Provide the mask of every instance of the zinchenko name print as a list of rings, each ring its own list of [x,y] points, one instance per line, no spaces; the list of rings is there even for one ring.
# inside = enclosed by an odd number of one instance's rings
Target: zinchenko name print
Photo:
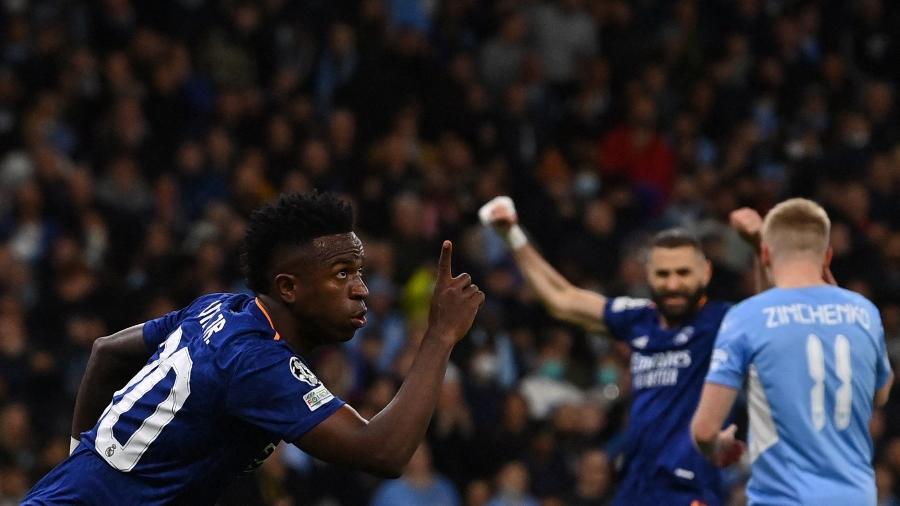
[[[871,316],[866,308],[853,304],[831,304],[811,305],[803,303],[794,303],[794,304],[765,307],[761,309],[766,316],[766,328],[775,328],[792,323],[810,325],[824,325],[829,326],[849,324],[860,324],[866,329],[870,329],[871,321]]]

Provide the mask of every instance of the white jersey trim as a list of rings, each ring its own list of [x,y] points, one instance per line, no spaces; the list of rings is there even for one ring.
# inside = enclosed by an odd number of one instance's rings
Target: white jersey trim
[[[751,364],[749,368],[748,395],[749,430],[749,451],[751,464],[761,454],[779,441],[777,430],[772,415],[771,407],[759,378],[758,372],[755,366]]]

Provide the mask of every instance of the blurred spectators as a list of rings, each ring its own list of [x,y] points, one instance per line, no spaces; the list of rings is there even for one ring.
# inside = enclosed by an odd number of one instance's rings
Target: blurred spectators
[[[724,223],[728,211],[747,204],[763,212],[785,196],[809,196],[824,204],[833,219],[834,273],[843,286],[865,293],[881,307],[891,359],[900,360],[900,131],[898,104],[900,4],[886,0],[718,1],[629,2],[624,0],[433,1],[395,0],[297,2],[105,0],[101,2],[29,0],[3,3],[0,85],[0,504],[11,504],[64,455],[73,401],[93,339],[184,305],[206,291],[244,291],[236,252],[250,210],[282,191],[331,190],[354,202],[368,257],[370,324],[345,346],[319,352],[312,358],[330,387],[369,416],[389,402],[421,336],[441,239],[459,244],[456,269],[469,271],[489,297],[470,335],[455,351],[427,440],[402,480],[388,482],[324,465],[295,449],[281,447],[254,476],[240,480],[228,493],[234,504],[359,504],[433,495],[450,504],[603,504],[609,500],[629,395],[628,351],[606,337],[559,326],[536,306],[501,244],[481,231],[475,215],[478,206],[499,193],[515,197],[523,224],[551,262],[576,284],[616,295],[645,296],[640,248],[649,233],[670,225],[688,226],[699,234],[716,270],[710,293],[736,301],[751,293],[747,272],[752,255]],[[880,502],[895,505],[900,494],[900,391],[872,422]],[[740,500],[742,474],[728,478]]]
[[[422,443],[413,455],[403,475],[397,480],[384,482],[375,492],[372,502],[372,506],[387,506],[405,504],[426,504],[440,506],[456,506],[461,504],[458,494],[449,480],[435,473],[432,467],[431,455],[427,443]]]

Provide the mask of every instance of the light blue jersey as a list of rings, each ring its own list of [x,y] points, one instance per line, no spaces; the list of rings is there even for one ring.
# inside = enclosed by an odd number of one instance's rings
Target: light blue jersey
[[[872,464],[873,448],[868,429],[876,391],[889,380],[890,370],[878,308],[859,294],[833,286],[812,286],[800,288],[773,288],[732,308],[726,316],[719,331],[707,381],[738,389],[747,381],[750,426],[748,440],[752,471],[747,493],[750,504],[875,505],[876,493]]]

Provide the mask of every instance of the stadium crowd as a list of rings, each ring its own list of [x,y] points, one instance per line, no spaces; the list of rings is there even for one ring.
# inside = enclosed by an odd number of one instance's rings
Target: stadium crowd
[[[3,43],[0,49],[0,505],[15,504],[35,481],[66,456],[74,396],[95,338],[173,310],[205,292],[246,290],[237,267],[237,249],[249,211],[277,194],[318,188],[339,193],[353,202],[367,255],[369,322],[346,346],[323,350],[310,359],[326,386],[367,416],[389,402],[421,339],[441,239],[456,242],[458,268],[469,271],[489,297],[468,338],[456,348],[428,436],[401,479],[390,482],[324,465],[283,444],[256,474],[241,479],[226,495],[222,504],[434,504],[505,505],[606,504],[615,485],[615,461],[629,397],[628,348],[606,336],[585,334],[551,320],[526,289],[502,241],[478,224],[477,207],[499,193],[515,197],[522,223],[549,261],[574,283],[613,295],[645,296],[640,248],[651,232],[677,224],[697,232],[715,266],[709,296],[736,301],[752,293],[751,252],[727,226],[728,212],[745,205],[763,212],[785,196],[815,197],[832,215],[833,273],[841,285],[862,293],[879,305],[893,362],[900,360],[900,121],[896,89],[900,73],[900,5],[886,0],[637,0],[458,0],[74,1],[8,0],[0,7]],[[900,505],[900,397],[897,393],[871,423],[881,504]],[[739,504],[744,471],[729,471],[734,501]]]

